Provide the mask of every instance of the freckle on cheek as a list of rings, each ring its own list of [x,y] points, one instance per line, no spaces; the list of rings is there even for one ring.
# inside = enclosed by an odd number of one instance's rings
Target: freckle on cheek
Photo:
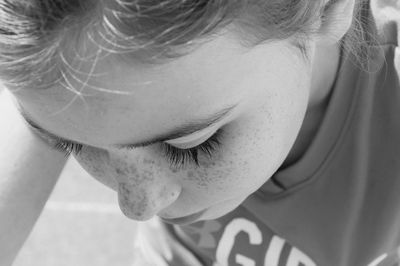
[[[147,170],[143,170],[143,174],[142,172],[143,177],[143,181],[153,181],[154,179],[154,175],[152,171]]]
[[[138,171],[136,167],[132,164],[129,166],[129,172],[134,175],[138,175]]]
[[[124,175],[125,175],[126,172],[124,171],[122,171],[124,170],[119,167],[115,167],[115,170],[117,174],[121,176]]]
[[[187,174],[188,179],[189,178],[193,178],[194,176],[194,175],[193,171],[188,171]]]
[[[155,161],[152,159],[143,158],[142,162],[144,163],[142,164],[155,164]]]
[[[178,171],[178,169],[174,168],[169,169],[173,172],[171,173],[177,173]]]
[[[206,189],[211,181],[207,172],[208,171],[201,170],[203,171],[188,171],[185,178],[186,180],[196,184],[197,187],[201,189]]]
[[[101,157],[99,157],[93,156],[89,154],[90,155],[78,156],[76,158],[77,160],[85,170],[89,173],[94,177],[102,177],[106,175],[106,164],[102,163],[103,161]]]

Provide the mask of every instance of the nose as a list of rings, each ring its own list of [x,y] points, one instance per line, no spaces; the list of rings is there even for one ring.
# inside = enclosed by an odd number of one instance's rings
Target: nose
[[[118,188],[118,200],[121,211],[129,218],[135,220],[144,221],[149,219],[176,201],[180,194],[181,190],[180,186],[174,184],[157,187],[139,187],[134,184],[130,184],[126,182],[120,182]]]

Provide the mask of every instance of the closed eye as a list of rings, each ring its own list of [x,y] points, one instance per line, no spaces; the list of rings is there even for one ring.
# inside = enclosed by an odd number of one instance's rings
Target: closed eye
[[[200,153],[205,154],[210,160],[213,155],[221,145],[222,128],[220,128],[210,137],[205,141],[197,146],[186,149],[177,148],[169,144],[162,142],[162,148],[166,158],[167,158],[170,163],[172,167],[176,168],[183,167],[193,162],[196,166],[200,166],[198,157]]]

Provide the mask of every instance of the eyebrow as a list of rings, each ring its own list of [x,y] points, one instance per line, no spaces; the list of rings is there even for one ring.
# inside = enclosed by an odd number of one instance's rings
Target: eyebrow
[[[114,144],[112,146],[119,149],[129,149],[149,146],[150,145],[186,136],[194,133],[216,124],[232,113],[233,109],[239,104],[237,103],[220,110],[206,117],[202,118],[195,119],[184,123],[163,134],[158,135],[148,140],[138,143]],[[88,145],[71,140],[66,139],[55,134],[47,130],[40,126],[23,110],[22,106],[18,106],[19,111],[28,124],[30,126],[38,131],[43,135],[51,139],[57,139],[66,142],[80,144],[86,146]]]

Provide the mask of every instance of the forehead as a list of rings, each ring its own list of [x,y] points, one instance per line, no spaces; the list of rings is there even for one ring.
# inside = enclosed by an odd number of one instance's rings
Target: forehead
[[[138,140],[145,139],[149,134],[154,135],[155,131],[164,131],[186,120],[204,116],[239,101],[248,90],[241,87],[239,82],[244,80],[242,75],[249,63],[249,57],[245,56],[246,50],[230,37],[221,37],[205,44],[189,54],[166,63],[157,65],[145,65],[125,60],[121,60],[121,56],[110,55],[98,58],[95,64],[91,61],[80,61],[76,64],[70,64],[76,68],[65,71],[64,75],[67,81],[63,86],[55,86],[47,90],[25,90],[18,92],[17,98],[28,114],[43,127],[60,136],[78,141],[95,145],[102,145],[105,139],[112,141],[133,141],[126,136],[135,136]],[[68,62],[77,61],[70,57]]]

